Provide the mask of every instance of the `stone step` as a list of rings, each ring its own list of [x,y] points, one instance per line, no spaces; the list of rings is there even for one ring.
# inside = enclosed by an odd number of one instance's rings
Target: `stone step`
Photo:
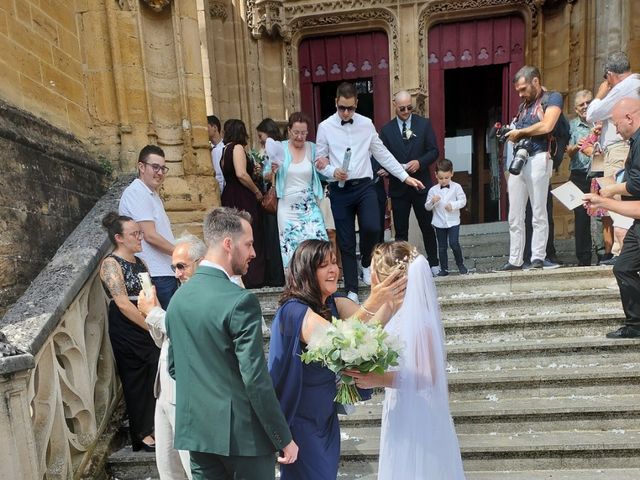
[[[538,468],[542,465],[549,469],[580,469],[616,468],[622,465],[632,468],[640,468],[640,430],[617,430],[605,431],[573,430],[571,431],[500,433],[492,432],[480,434],[458,434],[459,442],[465,470],[475,471],[508,470],[525,470]],[[349,433],[342,431],[341,455],[342,461],[355,460],[376,460],[379,448],[379,428],[365,426],[349,429]]]
[[[563,468],[556,470],[497,471],[465,471],[465,480],[614,480],[640,480],[640,468],[628,468],[624,469],[614,468],[609,469],[599,468],[588,470],[582,469],[568,470]],[[338,478],[342,480],[377,480],[377,474],[378,466],[377,461],[359,462],[346,462],[341,466]]]
[[[591,366],[567,363],[573,360],[569,357],[567,362],[545,368],[527,368],[492,371],[452,371],[448,376],[450,400],[455,401],[490,399],[494,400],[539,397],[566,397],[568,393],[579,396],[598,396],[604,393],[608,395],[622,395],[640,391],[640,363],[623,363],[606,366]]]
[[[451,412],[458,433],[481,433],[485,432],[514,433],[530,430],[534,431],[607,430],[633,429],[640,430],[640,395],[609,395],[557,397],[533,397],[529,398],[490,400],[485,398],[478,400],[450,401]],[[346,431],[357,426],[379,426],[382,414],[383,395],[377,394],[370,400],[358,404],[353,414],[340,417],[341,428]]]
[[[612,365],[637,361],[640,339],[609,339],[601,335],[592,337],[561,337],[519,341],[501,341],[503,338],[496,338],[494,342],[486,342],[455,344],[447,346],[447,360],[453,370],[464,371],[501,370],[523,368],[541,368],[572,364],[593,366]]]
[[[488,312],[478,312],[471,314],[445,318],[443,322],[446,333],[446,340],[448,345],[465,341],[488,341],[500,337],[527,340],[562,336],[567,337],[576,337],[588,335],[601,335],[618,327],[624,322],[624,315],[621,308],[612,307],[608,309],[600,307],[598,311],[582,312],[575,312],[560,314],[554,311],[538,312],[538,315],[501,316]]]

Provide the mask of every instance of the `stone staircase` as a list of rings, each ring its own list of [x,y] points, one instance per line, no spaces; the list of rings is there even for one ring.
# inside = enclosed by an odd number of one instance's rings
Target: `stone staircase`
[[[556,270],[526,271],[507,273],[478,273],[462,277],[455,275],[436,279],[447,338],[450,404],[460,443],[465,471],[468,480],[609,479],[640,479],[640,340],[608,340],[603,334],[620,326],[623,316],[617,286],[610,267],[573,268],[565,267]],[[382,397],[379,391],[372,400],[357,406],[356,413],[341,418],[342,446],[340,479],[376,479]],[[132,453],[128,446],[111,456],[107,470],[113,478],[126,479],[157,478],[153,455]],[[281,289],[263,289],[258,291],[266,322],[270,325]]]

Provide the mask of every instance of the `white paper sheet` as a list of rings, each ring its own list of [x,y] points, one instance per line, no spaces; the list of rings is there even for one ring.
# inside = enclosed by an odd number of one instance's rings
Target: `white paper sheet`
[[[552,190],[551,193],[566,207],[571,211],[579,206],[581,207],[583,203],[582,199],[585,194],[572,182],[570,181]]]

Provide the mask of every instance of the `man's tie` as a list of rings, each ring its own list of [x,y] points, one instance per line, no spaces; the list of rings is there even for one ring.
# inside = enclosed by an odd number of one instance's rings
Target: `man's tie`
[[[353,119],[348,119],[350,120],[343,120],[341,121],[341,125],[344,126],[346,124],[353,124]]]
[[[407,129],[406,122],[403,122],[402,125],[402,138],[405,139],[406,139],[406,133]]]

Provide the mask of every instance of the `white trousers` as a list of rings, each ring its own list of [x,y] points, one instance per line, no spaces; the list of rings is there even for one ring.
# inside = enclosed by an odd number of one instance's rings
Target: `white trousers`
[[[166,400],[165,396],[161,390],[160,396],[157,400],[154,419],[155,423],[156,462],[159,474],[161,480],[183,480],[188,477],[191,480],[190,461],[189,451],[179,451],[173,448],[175,428],[175,406]]]
[[[546,248],[548,236],[548,222],[546,206],[549,183],[552,171],[552,163],[547,152],[542,152],[530,157],[519,175],[510,174],[508,180],[509,212],[508,216],[510,239],[509,263],[516,266],[521,266],[524,260],[531,261],[538,259],[543,261],[546,256]],[[526,206],[529,199],[531,203],[532,213],[532,224],[533,230],[531,244],[531,259],[523,259],[525,240],[525,220]]]

